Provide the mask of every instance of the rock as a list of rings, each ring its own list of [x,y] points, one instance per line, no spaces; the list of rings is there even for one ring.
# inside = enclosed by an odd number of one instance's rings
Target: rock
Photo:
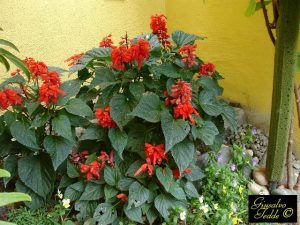
[[[253,151],[251,149],[247,149],[246,151],[248,155],[251,155],[249,156],[253,157]]]
[[[247,166],[243,168],[243,172],[245,176],[251,178],[251,174],[252,170],[250,166]]]
[[[202,168],[206,167],[208,163],[208,159],[209,155],[208,153],[203,153],[205,154],[201,154],[198,161],[196,161],[197,166],[201,167]]]
[[[272,195],[297,195],[297,192],[294,191],[286,188],[278,188],[272,191],[271,192]]]
[[[246,124],[246,117],[244,109],[236,107],[234,107],[234,108],[236,115],[236,119],[239,126],[244,125],[242,124]]]
[[[259,161],[259,165],[262,167],[266,167],[266,163],[267,157],[266,151],[262,157],[261,157]]]
[[[298,170],[300,170],[300,161],[298,160],[294,162],[293,167]]]
[[[253,181],[249,183],[248,186],[249,190],[253,193],[251,194],[258,195],[270,195],[270,194],[267,188],[258,184]]]
[[[257,170],[254,170],[252,174],[254,179],[259,185],[263,185],[264,186],[268,185],[268,181],[266,177],[266,170],[265,168],[261,168]]]
[[[231,151],[230,147],[226,146],[227,145],[222,145],[220,150],[219,153],[219,158],[218,163],[221,165],[225,165],[230,161],[232,154],[231,156]]]

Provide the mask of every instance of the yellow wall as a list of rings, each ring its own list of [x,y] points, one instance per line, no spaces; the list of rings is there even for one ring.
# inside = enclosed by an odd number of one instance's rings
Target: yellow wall
[[[221,83],[224,88],[224,96],[232,101],[240,103],[247,109],[247,115],[250,121],[263,129],[268,130],[271,106],[273,68],[274,48],[268,36],[266,29],[262,12],[257,12],[253,17],[245,17],[244,13],[247,7],[249,0],[191,0],[187,1],[183,0],[166,0],[166,11],[168,18],[170,30],[180,29],[190,33],[206,36],[206,40],[198,42],[198,53],[201,58],[215,64],[218,70],[226,79]],[[300,146],[300,133],[298,128],[296,132],[297,141],[297,145]],[[300,157],[299,148],[298,153]]]
[[[13,42],[19,47],[22,57],[31,56],[39,60],[45,61],[47,64],[66,67],[64,60],[73,54],[81,52],[97,46],[102,37],[112,32],[115,40],[124,35],[126,30],[130,36],[134,36],[146,31],[150,31],[149,23],[151,15],[157,13],[165,13],[165,0],[60,0],[0,0],[0,25],[5,31],[0,33],[0,36]],[[0,70],[0,77],[4,75],[3,70]]]

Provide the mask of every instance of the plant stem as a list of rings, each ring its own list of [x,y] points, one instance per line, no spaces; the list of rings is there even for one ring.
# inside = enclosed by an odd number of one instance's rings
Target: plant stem
[[[296,83],[294,86],[294,91],[296,103],[298,118],[298,125],[300,129],[300,92],[299,94],[300,90],[299,91],[300,87],[297,87]]]
[[[297,49],[299,29],[300,11],[300,0],[286,0],[280,2],[278,23],[277,28],[277,38],[275,51],[274,70],[273,88],[272,105],[269,138],[269,144],[267,153],[267,176],[270,181],[280,182],[282,178],[288,144],[290,125],[292,110],[292,98],[294,85],[295,81]]]
[[[269,20],[268,14],[265,4],[264,0],[260,0],[262,8],[265,21],[268,33],[271,40],[274,45],[275,45],[275,40],[276,42],[274,35],[272,31],[271,24]]]
[[[293,114],[291,120],[290,125],[289,140],[288,144],[287,157],[287,184],[289,189],[292,190],[293,190],[293,181],[292,179],[293,175],[292,160],[292,151],[294,135],[293,128]],[[292,108],[292,113],[293,111],[293,106]]]

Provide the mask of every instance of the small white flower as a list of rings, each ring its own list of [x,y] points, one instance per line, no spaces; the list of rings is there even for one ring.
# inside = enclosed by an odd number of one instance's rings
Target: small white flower
[[[186,211],[182,211],[184,212],[181,212],[179,216],[180,220],[185,221],[186,219]]]
[[[121,87],[119,90],[119,93],[123,93],[124,91],[125,90]]]
[[[214,209],[217,210],[218,210],[219,206],[218,207],[218,203],[214,203],[216,204],[213,204]]]
[[[147,41],[150,37],[150,35],[146,35],[146,36]]]
[[[199,202],[202,204],[204,200],[204,196],[202,194],[199,198]]]
[[[155,76],[153,74],[149,74],[149,77],[153,78]]]
[[[143,77],[140,77],[139,80],[139,82],[143,82]]]
[[[237,181],[235,180],[233,180],[232,185],[233,187],[237,187]]]
[[[63,207],[67,209],[68,208],[70,207],[70,199],[63,199],[63,201],[62,199]]]
[[[63,199],[63,195],[59,189],[57,191],[57,196],[60,198],[58,199]]]
[[[14,142],[16,141],[16,138],[12,138],[11,141]]]
[[[199,208],[204,212],[205,215],[209,210],[209,208],[207,204],[204,205]]]

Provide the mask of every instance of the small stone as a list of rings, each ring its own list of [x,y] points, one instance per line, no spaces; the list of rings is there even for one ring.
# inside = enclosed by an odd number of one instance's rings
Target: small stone
[[[300,170],[300,161],[298,160],[294,162],[293,167],[298,170]]]
[[[232,155],[230,147],[226,146],[227,145],[222,145],[220,150],[219,153],[221,157],[220,158],[219,164],[222,165],[226,165],[230,160]]]
[[[251,155],[249,156],[253,157],[253,151],[251,149],[247,149],[246,151],[248,155]]]
[[[243,168],[243,172],[245,176],[251,178],[251,174],[252,170],[250,166],[247,166]]]
[[[286,188],[278,188],[272,191],[271,192],[272,195],[297,195],[297,192],[294,191]]]
[[[249,183],[248,186],[249,190],[255,195],[270,195],[269,191],[268,190],[265,186],[262,186],[258,184],[253,181]]]
[[[261,168],[257,170],[254,170],[252,174],[254,179],[259,185],[263,185],[264,186],[268,185],[268,181],[266,177],[266,170],[265,168]]]
[[[208,163],[208,159],[209,155],[208,153],[203,153],[205,154],[201,154],[200,158],[197,162],[196,160],[197,167],[198,166],[202,168],[206,167]]]

